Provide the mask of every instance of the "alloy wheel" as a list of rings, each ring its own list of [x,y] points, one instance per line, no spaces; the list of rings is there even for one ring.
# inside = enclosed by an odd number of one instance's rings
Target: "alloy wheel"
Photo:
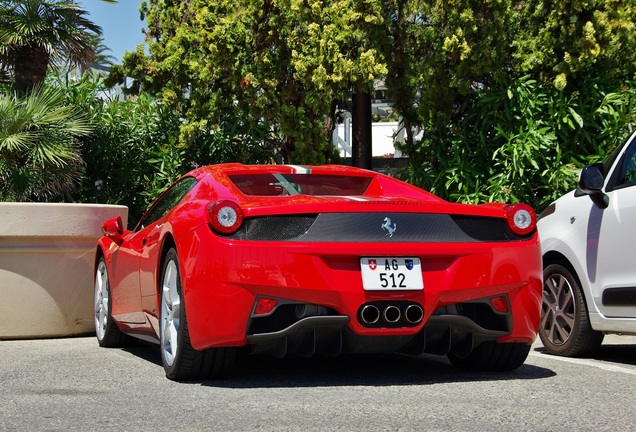
[[[543,292],[541,324],[546,336],[551,343],[557,346],[566,343],[572,334],[575,325],[576,309],[576,305],[573,288],[564,275],[560,274],[554,274],[545,280]]]
[[[181,307],[178,283],[179,283],[179,277],[177,263],[173,260],[169,260],[166,266],[162,283],[161,310],[161,347],[166,364],[171,367],[174,362],[178,351],[178,335],[180,320],[180,311]]]
[[[109,280],[105,262],[101,260],[98,265],[95,282],[94,305],[94,321],[97,339],[101,341],[105,338],[108,323],[109,303]]]

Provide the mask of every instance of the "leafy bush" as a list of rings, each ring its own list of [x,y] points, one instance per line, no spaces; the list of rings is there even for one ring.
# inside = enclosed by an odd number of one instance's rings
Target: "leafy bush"
[[[59,80],[66,87],[69,99],[89,114],[94,127],[93,133],[83,138],[82,153],[86,168],[81,184],[75,195],[76,201],[121,204],[129,207],[129,220],[131,225],[135,223],[154,199],[173,182],[185,173],[198,166],[226,162],[263,163],[272,157],[264,142],[265,128],[258,124],[248,124],[237,119],[229,119],[220,125],[212,126],[205,133],[199,132],[189,140],[187,145],[179,142],[180,131],[183,127],[183,119],[175,112],[145,93],[120,101],[107,90],[99,77],[85,75],[77,80]]]
[[[152,98],[146,95],[141,95],[135,99],[120,101],[107,93],[98,77],[86,75],[80,79],[65,82],[68,98],[90,116],[95,131],[82,140],[82,154],[86,168],[80,185],[73,196],[76,201],[121,204],[129,206],[129,219],[135,222],[147,206],[148,200],[143,195],[154,176],[154,169],[150,162],[151,152],[157,145],[174,146],[174,142],[170,142],[171,131],[178,127],[178,118],[154,102]]]
[[[64,199],[73,190],[80,178],[83,166],[78,140],[92,132],[88,117],[78,109],[68,104],[63,90],[47,84],[21,97],[12,92],[0,92],[0,201],[44,201]]]
[[[450,200],[474,203],[488,201],[527,202],[541,210],[557,197],[574,188],[578,170],[585,164],[600,160],[619,143],[634,126],[634,114],[636,110],[636,91],[630,86],[617,87],[610,82],[590,82],[581,88],[587,88],[586,93],[568,94],[557,90],[554,86],[523,77],[513,80],[497,89],[479,91],[474,103],[462,108],[461,121],[442,130],[431,128],[413,149],[406,149],[411,159],[408,175],[410,181]]]

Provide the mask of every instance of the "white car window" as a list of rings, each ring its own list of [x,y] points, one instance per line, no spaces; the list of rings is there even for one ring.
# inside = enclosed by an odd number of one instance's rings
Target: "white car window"
[[[619,167],[618,168],[617,184],[615,185],[618,187],[630,186],[636,183],[636,145],[633,141],[630,147],[626,151]]]

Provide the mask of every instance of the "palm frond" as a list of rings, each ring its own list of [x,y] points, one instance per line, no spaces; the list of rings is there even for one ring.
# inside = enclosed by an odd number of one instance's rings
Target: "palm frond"
[[[61,89],[50,85],[45,85],[22,97],[12,94],[0,94],[0,158],[3,162],[0,171],[0,177],[3,182],[0,192],[3,198],[10,196],[14,199],[46,199],[66,193],[71,190],[81,174],[83,163],[77,137],[89,134],[92,130],[88,114],[66,104],[65,95]]]
[[[93,61],[96,55],[93,37],[102,35],[102,28],[89,19],[88,12],[73,1],[45,0],[0,1],[0,62],[10,65],[16,78],[16,88],[21,92],[43,82],[46,70],[50,66],[61,67],[65,66],[86,68],[88,63]],[[23,69],[30,69],[34,65],[40,65],[38,73],[24,73]],[[25,83],[17,83],[18,79],[28,81]]]

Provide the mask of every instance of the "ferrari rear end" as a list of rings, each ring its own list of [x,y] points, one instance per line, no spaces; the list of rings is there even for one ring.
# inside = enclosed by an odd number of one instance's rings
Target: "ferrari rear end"
[[[198,350],[217,347],[246,346],[253,352],[277,356],[355,353],[432,353],[446,355],[458,367],[485,370],[510,370],[522,365],[538,330],[542,266],[534,212],[526,205],[493,204],[474,206],[447,203],[422,191],[387,177],[368,177],[363,193],[323,194],[324,188],[310,193],[293,177],[269,174],[269,180],[257,181],[254,173],[229,175],[228,191],[237,192],[218,197],[207,209],[209,222],[187,233],[178,243],[192,347]]]

